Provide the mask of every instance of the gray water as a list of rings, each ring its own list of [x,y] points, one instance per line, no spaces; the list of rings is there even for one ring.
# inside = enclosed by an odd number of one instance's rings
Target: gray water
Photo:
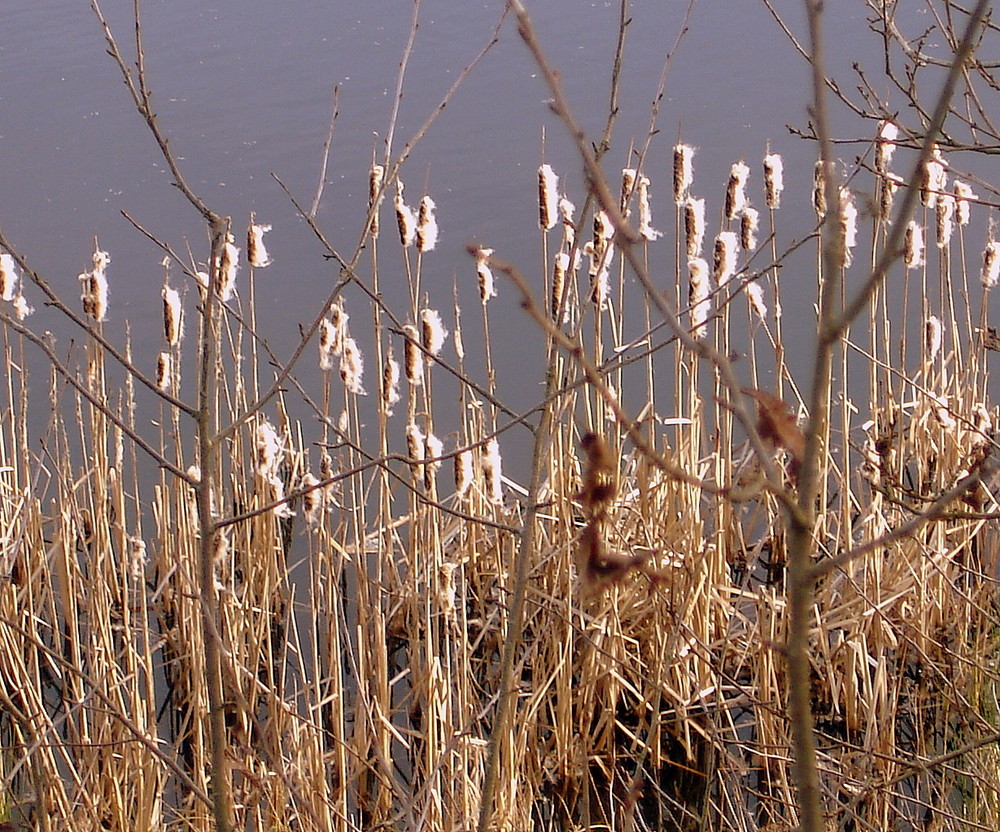
[[[201,0],[147,0],[142,5],[147,70],[158,116],[192,188],[242,230],[250,210],[275,229],[266,239],[275,264],[257,275],[257,301],[263,310],[260,331],[279,357],[290,354],[301,324],[311,321],[337,274],[271,174],[275,174],[307,206],[315,192],[334,85],[340,85],[339,108],[319,224],[336,248],[349,258],[360,236],[367,199],[367,174],[373,152],[381,156],[413,7],[411,2],[205,2]],[[161,252],[123,220],[122,210],[176,248],[204,259],[207,247],[202,222],[177,191],[117,72],[93,14],[85,0],[7,1],[0,44],[0,225],[36,268],[73,304],[80,291],[75,275],[88,268],[95,234],[112,257],[109,333],[129,324],[138,357],[151,363],[160,346]],[[439,206],[441,243],[425,262],[424,289],[431,305],[449,309],[454,281],[466,312],[478,310],[474,271],[464,247],[474,239],[527,270],[537,270],[539,250],[535,176],[543,152],[578,203],[584,194],[580,167],[564,127],[547,108],[548,90],[509,19],[499,39],[417,147],[402,174],[412,203],[426,187]],[[646,169],[653,181],[654,218],[669,228],[671,147],[678,138],[697,146],[694,192],[709,198],[709,217],[717,217],[730,165],[744,157],[754,170],[751,186],[760,189],[760,160],[768,147],[784,155],[788,188],[782,223],[783,242],[806,235],[815,223],[809,204],[815,145],[790,135],[786,125],[806,128],[810,93],[808,67],[760,1],[699,0],[671,63],[664,101]],[[423,1],[393,147],[397,152],[435,108],[456,77],[490,39],[504,2]],[[583,127],[595,138],[606,118],[610,68],[617,32],[618,3],[538,0],[528,7]],[[633,2],[616,132],[606,163],[613,179],[645,137],[664,56],[679,36],[687,2]],[[519,309],[512,287],[502,285],[490,308],[495,323],[500,395],[518,409],[537,401],[543,337]],[[879,67],[881,42],[865,30],[863,2],[843,0],[827,14],[829,68],[849,83],[852,60]],[[808,277],[805,291],[785,297],[785,327],[797,338],[812,333],[814,288]],[[383,288],[390,306],[403,311],[407,296],[398,252],[383,257]],[[132,55],[131,3],[109,0],[103,8],[127,55]],[[875,130],[836,107],[835,130],[842,137],[867,139]],[[40,309],[30,323],[66,339],[73,336],[52,312]],[[804,17],[798,1],[775,4],[804,41]],[[864,148],[850,145],[842,149],[847,163]],[[353,295],[355,321],[365,308],[362,296]],[[311,350],[300,374],[315,373]]]

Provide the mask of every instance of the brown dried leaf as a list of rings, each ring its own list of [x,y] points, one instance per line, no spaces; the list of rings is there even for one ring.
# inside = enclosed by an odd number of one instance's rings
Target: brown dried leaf
[[[757,402],[758,416],[757,430],[762,438],[777,448],[784,448],[789,454],[792,461],[789,472],[794,479],[803,460],[805,449],[805,438],[797,423],[795,416],[786,402],[770,393],[757,389],[744,389],[744,393],[753,398]]]

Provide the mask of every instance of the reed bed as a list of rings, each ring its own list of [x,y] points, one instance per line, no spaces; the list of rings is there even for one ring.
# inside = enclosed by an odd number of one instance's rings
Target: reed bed
[[[340,278],[289,363],[269,353],[255,299],[257,273],[272,266],[264,234],[280,234],[250,215],[245,234],[175,180],[206,221],[209,243],[200,260],[163,243],[163,340],[157,356],[133,356],[128,331],[110,333],[116,265],[96,240],[80,279],[80,305],[63,300],[0,233],[5,406],[0,423],[0,819],[17,830],[283,830],[654,829],[791,830],[798,822],[788,707],[785,489],[795,490],[803,457],[804,387],[789,332],[811,332],[814,322],[782,319],[785,265],[809,263],[820,292],[834,262],[849,283],[865,278],[888,246],[892,204],[909,186],[894,172],[895,126],[885,122],[846,185],[831,168],[817,167],[811,200],[817,223],[835,217],[837,258],[783,234],[782,211],[810,203],[809,182],[789,183],[777,151],[734,162],[726,182],[701,182],[694,146],[629,154],[617,205],[569,190],[548,162],[525,185],[523,211],[538,213],[537,265],[525,276],[497,246],[470,245],[466,291],[439,285],[432,271],[440,236],[434,195],[405,190],[406,164],[372,164],[356,257],[343,259],[304,209],[321,253],[340,261]],[[992,829],[1000,822],[994,430],[998,414],[989,396],[987,300],[1000,271],[999,243],[973,232],[978,199],[937,151],[925,165],[904,255],[840,342],[819,474],[810,685],[829,829]],[[537,343],[545,398],[523,413],[504,400],[524,374],[502,360],[513,329],[490,316],[494,297],[516,292]],[[68,358],[31,327],[30,302],[58,308],[85,336]],[[143,75],[141,56],[129,91],[159,141]],[[408,286],[405,309],[387,306],[380,288],[391,280]],[[737,357],[735,388],[713,354]],[[658,278],[654,286],[633,282],[637,261]],[[681,333],[659,322],[662,307],[678,315]],[[867,215],[851,191],[875,194]]]

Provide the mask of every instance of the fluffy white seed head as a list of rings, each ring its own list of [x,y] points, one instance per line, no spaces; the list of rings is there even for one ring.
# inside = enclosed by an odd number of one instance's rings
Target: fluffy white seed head
[[[539,225],[542,230],[548,230],[554,227],[557,220],[557,208],[559,203],[558,186],[559,180],[550,164],[546,163],[540,166],[538,170],[539,212]]]
[[[630,216],[630,204],[632,196],[636,191],[637,171],[633,168],[622,168],[622,183],[620,201],[620,211],[624,217]]]
[[[954,231],[954,219],[957,201],[954,195],[947,193],[939,194],[935,208],[936,226],[936,247],[942,249],[949,245]]]
[[[172,358],[170,352],[160,352],[157,359],[156,386],[159,391],[166,391],[171,387],[172,381]]]
[[[425,195],[420,202],[419,214],[417,228],[417,247],[420,252],[429,252],[435,248],[438,240],[438,224],[436,218],[436,204],[430,196]]]
[[[222,247],[218,270],[218,284],[217,291],[219,299],[223,302],[228,302],[233,296],[239,263],[239,249],[235,246],[230,238]]]
[[[688,193],[693,182],[693,158],[695,150],[692,146],[684,144],[676,144],[673,151],[673,195],[675,204],[682,205],[688,197]]]
[[[5,252],[0,255],[0,299],[7,301],[13,301],[17,294],[17,289],[19,277],[13,257],[8,253]]]
[[[839,227],[844,253],[844,266],[851,266],[853,250],[857,243],[857,225],[858,211],[852,194],[848,188],[842,188],[840,192],[840,203],[838,215]]]
[[[351,337],[344,337],[340,359],[340,374],[347,392],[356,395],[366,395],[362,382],[364,365],[362,353],[355,340]]]
[[[684,210],[684,219],[687,256],[689,260],[700,257],[702,250],[706,227],[705,220],[705,198],[688,198],[685,203]]]
[[[494,276],[488,264],[488,259],[493,253],[495,249],[489,248],[478,248],[475,254],[478,283],[481,303],[485,307],[488,301],[492,298],[496,296],[495,281]]]
[[[425,438],[423,432],[417,424],[410,422],[406,427],[407,455],[415,462],[424,459],[425,443]]]
[[[307,523],[310,527],[314,527],[320,519],[323,502],[323,489],[318,486],[319,481],[311,472],[307,472],[303,475],[300,485],[302,492],[302,509]]]
[[[764,156],[765,203],[769,209],[776,209],[780,207],[781,196],[784,188],[783,173],[783,159],[779,154],[769,153]]]
[[[576,206],[567,198],[563,196],[558,203],[560,216],[562,217],[563,235],[563,246],[567,252],[571,250],[575,242],[575,214]]]
[[[405,204],[403,196],[404,186],[403,182],[397,178],[396,185],[396,194],[394,198],[394,205],[401,244],[405,248],[411,246],[416,238],[417,230],[417,219],[413,209]]]
[[[15,313],[20,321],[22,321],[34,312],[34,308],[29,305],[28,304],[23,294],[18,294],[13,301]]]
[[[499,504],[503,502],[502,485],[502,461],[498,441],[495,437],[488,440],[485,446],[482,461],[482,468],[485,481],[486,494],[490,503]]]
[[[433,309],[428,308],[421,311],[421,342],[424,349],[429,355],[428,362],[430,364],[430,357],[438,356],[448,335],[448,331],[445,327],[438,312]]]
[[[395,405],[400,401],[401,396],[399,391],[401,372],[399,363],[394,358],[390,350],[383,368],[383,383],[382,394],[387,416],[391,416]]]
[[[272,225],[257,224],[251,219],[251,223],[248,229],[247,238],[247,255],[250,266],[257,268],[264,268],[270,265],[272,261],[267,251],[264,241],[264,234],[271,230]]]
[[[428,432],[425,437],[424,444],[424,456],[427,461],[425,467],[425,480],[429,488],[433,478],[440,469],[442,464],[441,458],[444,453],[443,442],[435,435],[431,432]]]
[[[340,347],[337,328],[329,319],[325,318],[320,322],[318,343],[319,355],[319,367],[326,372],[332,369],[334,355],[339,353]]]
[[[880,180],[879,187],[879,196],[878,219],[883,222],[888,221],[892,208],[894,195],[900,184],[900,180],[894,174],[888,173]]]
[[[183,336],[183,312],[180,295],[177,290],[169,286],[164,286],[161,293],[163,301],[164,313],[164,333],[167,344],[172,347],[177,346]]]
[[[938,196],[946,187],[946,168],[939,149],[935,144],[933,148],[931,157],[926,161],[921,172],[921,200],[923,205],[929,208],[936,208]]]
[[[380,193],[384,183],[385,173],[384,165],[374,164],[370,172],[369,179],[369,210],[372,214],[369,231],[373,238],[377,238],[380,230],[379,221],[379,213],[377,204],[381,203]]]
[[[963,227],[969,224],[971,213],[971,201],[977,200],[978,196],[969,184],[961,180],[955,179],[953,185],[956,198],[955,212],[958,223]]]
[[[942,345],[943,331],[942,321],[938,317],[931,315],[925,320],[925,349],[928,362],[933,362],[939,354]]]
[[[742,211],[746,204],[746,195],[745,190],[750,174],[750,169],[742,160],[732,165],[728,182],[725,203],[725,216],[726,220],[732,220]]]
[[[908,270],[923,266],[925,251],[923,229],[919,224],[912,220],[907,225],[904,237],[904,264]]]
[[[713,278],[718,286],[723,286],[732,278],[736,271],[737,265],[738,238],[735,232],[725,231],[719,234],[715,240],[713,258]]]
[[[455,455],[454,463],[455,495],[460,499],[465,499],[471,486],[474,477],[473,456],[471,450],[464,450]]]
[[[981,275],[981,283],[984,289],[990,290],[995,287],[1000,279],[1000,241],[990,240],[985,246],[983,258],[983,265]]]
[[[699,339],[705,338],[707,334],[707,323],[711,308],[709,299],[710,294],[709,268],[706,260],[699,258],[695,258],[688,261],[689,279],[689,299],[691,323],[691,333],[694,338]]]
[[[644,240],[651,241],[660,238],[663,233],[652,226],[651,212],[649,192],[650,180],[646,175],[640,175],[637,187],[639,211],[639,234]]]
[[[404,367],[407,380],[412,387],[421,386],[423,378],[423,362],[421,361],[420,334],[415,326],[407,324],[402,328],[406,338],[404,346]]]
[[[257,425],[255,432],[255,451],[256,471],[258,475],[265,479],[270,480],[277,476],[282,457],[283,443],[275,427],[267,419],[262,419]]]
[[[560,251],[555,255],[554,260],[551,299],[551,312],[553,319],[562,324],[566,323],[568,318],[568,297],[564,299],[563,295],[565,289],[566,275],[569,265],[569,255]]]
[[[102,322],[106,319],[108,304],[108,284],[106,275],[104,270],[95,268],[93,271],[80,274],[79,279],[83,287],[81,297],[84,313],[88,315],[96,322]]]
[[[740,214],[740,245],[744,250],[749,252],[754,250],[757,246],[757,233],[759,226],[759,211],[748,204]]]
[[[875,157],[875,167],[877,172],[884,174],[886,173],[896,148],[896,141],[899,132],[897,127],[893,122],[886,120],[881,122],[878,135]]]
[[[746,284],[746,291],[749,305],[754,314],[762,321],[766,320],[767,308],[764,299],[762,285],[756,281]]]

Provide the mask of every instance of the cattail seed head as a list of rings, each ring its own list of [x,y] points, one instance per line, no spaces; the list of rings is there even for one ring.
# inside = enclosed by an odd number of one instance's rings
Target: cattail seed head
[[[683,205],[688,197],[688,193],[693,182],[693,158],[695,150],[692,146],[684,144],[676,144],[673,151],[673,195],[675,204]]]
[[[898,128],[893,122],[886,120],[881,122],[879,130],[875,154],[875,168],[878,173],[884,174],[888,172],[888,168],[896,148],[895,142],[898,137]]]
[[[701,254],[705,232],[705,198],[696,199],[689,197],[685,203],[684,210],[684,219],[687,256],[689,260],[698,258]]]
[[[539,214],[539,225],[542,230],[548,230],[555,226],[557,219],[557,207],[559,203],[558,188],[558,177],[549,164],[545,163],[538,168]]]
[[[949,245],[954,231],[954,218],[957,200],[954,195],[948,193],[938,194],[935,210],[936,224],[936,248],[942,249]]]
[[[978,195],[973,190],[969,184],[961,180],[956,179],[953,184],[956,197],[956,202],[955,211],[958,223],[962,226],[968,225],[971,213],[970,202],[978,199]]]
[[[568,198],[564,197],[558,201],[559,213],[562,218],[563,234],[563,246],[567,252],[572,249],[575,242],[575,213],[576,207]]]
[[[502,461],[498,441],[495,437],[488,440],[485,445],[482,461],[482,468],[485,481],[487,499],[492,503],[499,504],[503,503],[502,486]]]
[[[5,252],[0,255],[0,299],[7,301],[13,301],[17,294],[17,287],[19,278],[13,257],[8,253]]]
[[[597,242],[587,242],[584,247],[584,251],[590,259],[589,275],[591,280],[591,301],[597,305],[600,310],[605,309],[610,293],[610,266],[614,251],[613,245],[607,241],[599,252]]]
[[[765,203],[769,209],[776,209],[780,207],[781,196],[784,188],[783,173],[783,160],[779,154],[769,153],[764,156],[763,164],[765,185]]]
[[[160,352],[157,359],[156,382],[157,389],[161,391],[167,391],[170,387],[172,383],[172,358],[170,352]]]
[[[455,491],[456,497],[460,499],[465,499],[471,486],[473,478],[473,453],[469,450],[464,450],[455,455],[454,462],[454,469]]]
[[[493,253],[495,249],[489,248],[478,248],[475,253],[478,282],[481,302],[484,307],[490,299],[496,296],[495,282],[494,277],[488,263],[488,259]]]
[[[689,300],[692,336],[697,339],[704,339],[707,334],[707,323],[710,312],[710,293],[709,270],[707,262],[700,258],[695,258],[688,261],[689,279]]]
[[[633,168],[622,168],[622,184],[620,200],[620,210],[623,216],[627,218],[630,214],[630,204],[631,198],[636,189],[637,175],[637,171]]]
[[[438,437],[431,432],[428,432],[425,437],[424,444],[424,457],[427,461],[425,465],[425,482],[428,488],[430,488],[434,477],[443,464],[441,458],[444,454],[443,443]]]
[[[420,335],[415,326],[407,324],[402,328],[406,338],[404,346],[404,368],[408,383],[413,387],[422,385],[423,375],[420,346]]]
[[[217,293],[221,302],[228,302],[233,296],[237,272],[239,267],[239,249],[233,244],[231,234],[223,246],[218,266],[218,280]]]
[[[722,288],[736,272],[737,264],[738,238],[735,232],[724,231],[717,236],[714,246],[713,269],[713,276],[717,285]]]
[[[402,246],[406,248],[412,245],[417,233],[417,219],[412,208],[406,205],[403,197],[404,185],[402,181],[397,178],[396,185],[396,194],[394,198],[394,206],[396,213],[398,229]]]
[[[13,301],[14,311],[17,316],[19,321],[22,321],[34,312],[34,308],[29,305],[28,304],[23,294],[18,294]]]
[[[263,240],[264,234],[272,229],[271,225],[256,224],[253,220],[253,216],[251,213],[251,221],[247,234],[247,255],[250,266],[257,268],[265,268],[272,263]]]
[[[164,333],[167,344],[172,347],[177,346],[183,336],[183,311],[180,296],[177,290],[165,285],[162,290],[162,295],[164,310]]]
[[[923,232],[923,228],[911,219],[907,225],[904,237],[904,264],[908,270],[919,267],[924,264],[924,256],[925,250]]]
[[[263,478],[269,480],[277,476],[281,461],[283,444],[275,427],[267,419],[263,419],[258,422],[255,432],[255,458],[257,474]]]
[[[762,322],[766,319],[767,309],[763,295],[763,287],[759,282],[756,281],[746,284],[746,292],[749,305],[751,309]]]
[[[879,181],[879,195],[878,218],[881,222],[886,222],[889,218],[892,208],[894,195],[901,181],[894,174],[888,173]]]
[[[345,337],[343,341],[340,359],[340,375],[348,392],[355,395],[366,395],[362,385],[363,369],[363,356],[355,340],[351,337]]]
[[[371,216],[371,221],[369,227],[369,232],[373,238],[377,238],[380,230],[379,223],[379,213],[377,205],[381,203],[380,195],[384,183],[385,169],[383,165],[378,164],[374,164],[370,172],[369,179],[369,201],[368,205]]]
[[[943,158],[938,147],[934,144],[931,157],[927,159],[921,172],[921,180],[920,191],[922,204],[929,208],[936,208],[938,196],[946,187],[946,170]]]
[[[302,492],[302,508],[307,524],[313,528],[318,522],[321,512],[323,501],[323,490],[318,485],[320,481],[310,472],[306,472],[303,476],[300,485]]]
[[[813,203],[814,209],[817,215],[821,219],[826,216],[827,210],[826,194],[825,187],[826,177],[824,170],[826,166],[822,160],[815,162],[814,171],[813,196]]]
[[[418,250],[423,253],[431,251],[436,247],[439,231],[435,213],[436,205],[433,199],[426,195],[421,200],[420,205],[416,237]]]
[[[757,233],[759,226],[759,211],[748,204],[740,214],[740,244],[743,249],[748,252],[753,251],[757,246]]]
[[[843,244],[844,260],[844,267],[852,265],[853,249],[857,243],[857,223],[858,211],[852,194],[848,188],[842,188],[839,195],[840,203],[838,216],[839,224],[838,230]]]
[[[428,363],[430,363],[430,357],[438,356],[448,335],[448,331],[443,324],[439,314],[436,310],[427,308],[421,311],[421,328],[422,345],[425,351],[429,354]]]
[[[424,458],[425,440],[423,432],[417,424],[410,422],[406,427],[407,454],[412,461],[416,462]]]
[[[341,345],[338,339],[338,328],[328,319],[324,318],[320,323],[318,344],[319,354],[319,365],[322,370],[327,371],[331,370],[333,366],[333,355],[339,354]]]
[[[742,211],[746,204],[746,186],[750,173],[750,169],[742,160],[732,165],[727,187],[725,203],[725,220],[732,220]]]
[[[981,283],[984,289],[989,290],[995,287],[1000,279],[1000,242],[991,239],[985,246],[983,258],[983,265],[981,275]]]
[[[943,327],[942,322],[938,317],[931,315],[925,320],[925,351],[928,362],[933,362],[940,352],[943,334]]]
[[[664,233],[652,227],[649,191],[650,181],[647,176],[641,175],[638,180],[638,193],[639,215],[640,221],[638,230],[640,237],[648,241],[657,240]]]
[[[399,389],[401,373],[399,364],[394,358],[390,350],[383,368],[383,383],[382,394],[387,416],[392,416],[394,407],[401,399]]]
[[[566,273],[569,266],[569,256],[562,252],[555,254],[554,260],[551,299],[551,309],[552,319],[564,325],[568,318],[568,299],[563,297],[565,286]]]

